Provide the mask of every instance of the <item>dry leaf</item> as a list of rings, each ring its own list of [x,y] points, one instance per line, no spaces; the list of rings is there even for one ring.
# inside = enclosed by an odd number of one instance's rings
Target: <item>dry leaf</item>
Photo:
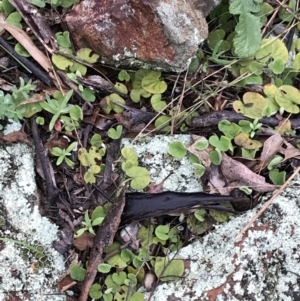
[[[1,143],[10,144],[21,142],[28,144],[30,146],[32,146],[30,141],[28,138],[26,133],[22,131],[14,131],[16,132],[12,132],[6,135],[0,135],[0,141]]]
[[[38,63],[49,75],[53,77],[51,73],[52,67],[49,60],[48,59],[35,45],[32,41],[30,37],[26,34],[26,32],[19,28],[15,26],[6,23],[5,21],[1,20],[0,23],[0,31],[3,29],[7,30],[28,52]]]
[[[88,232],[85,232],[77,238],[73,240],[73,245],[78,249],[81,251],[82,251],[88,248],[93,246],[94,236]]]
[[[211,164],[211,163],[209,156],[209,152],[208,154],[207,149],[199,151],[200,150],[195,149],[194,145],[196,144],[194,143],[188,147],[187,150],[197,156],[200,161],[206,168],[210,166]],[[195,141],[196,143],[199,139]],[[198,137],[200,137],[199,135]]]
[[[300,151],[299,149],[294,147],[293,145],[289,143],[285,140],[284,139],[283,144],[285,145],[285,149],[284,147],[281,147],[278,151],[284,155],[284,160],[282,161],[285,161],[292,158],[296,158],[299,159],[300,157]]]
[[[241,186],[247,186],[252,189],[258,192],[265,192],[274,191],[276,188],[276,186],[266,183],[264,177],[254,173],[248,168],[243,164],[231,158],[224,153],[223,152],[222,157],[221,169],[224,176],[229,183],[233,181],[239,181]]]
[[[219,193],[222,195],[229,195],[229,191],[228,188],[225,187],[226,184],[223,178],[223,176],[220,172],[219,167],[217,166],[212,165],[210,168],[209,180],[211,184],[217,191]],[[211,191],[210,191],[210,193],[216,193]]]
[[[259,159],[260,163],[257,164],[253,169],[254,172],[257,172],[263,169],[267,166],[274,156],[279,150],[284,140],[281,136],[281,135],[277,133],[268,138],[264,143],[263,148],[261,155]]]

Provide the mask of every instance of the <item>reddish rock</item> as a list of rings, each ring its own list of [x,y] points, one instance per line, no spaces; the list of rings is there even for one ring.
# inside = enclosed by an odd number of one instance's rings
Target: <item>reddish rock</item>
[[[208,33],[207,24],[204,17],[220,1],[202,0],[101,0],[84,0],[74,7],[71,12],[65,17],[73,40],[78,48],[87,47],[99,54],[103,63],[119,66],[153,68],[166,70],[181,71],[186,69],[190,58],[194,57],[198,49],[198,45],[206,38]]]

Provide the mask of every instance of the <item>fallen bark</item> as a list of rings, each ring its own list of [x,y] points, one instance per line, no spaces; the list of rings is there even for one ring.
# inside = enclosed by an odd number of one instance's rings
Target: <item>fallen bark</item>
[[[252,119],[246,117],[241,114],[231,111],[215,111],[217,112],[207,113],[193,118],[192,121],[192,126],[199,128],[197,127],[203,128],[211,126],[217,126],[221,119],[222,120],[226,120],[232,122],[238,122],[241,120],[247,120],[251,121]],[[280,121],[280,120],[274,117],[264,117],[259,120],[259,121],[265,125],[273,127],[279,125]],[[291,123],[292,128],[295,129],[300,128],[300,120],[299,118],[295,118],[293,119],[289,119]]]
[[[94,282],[98,270],[97,268],[100,263],[103,262],[103,256],[102,258],[104,248],[112,244],[116,233],[118,229],[121,219],[121,215],[123,211],[125,203],[125,195],[123,190],[120,195],[113,203],[102,224],[98,229],[95,237],[93,246],[91,251],[85,279],[84,280],[79,299],[79,301],[86,301],[88,297],[90,287]]]
[[[230,196],[225,196],[214,194],[209,194],[201,192],[189,193],[182,193],[167,191],[165,192],[152,194],[144,193],[126,193],[126,202],[123,214],[122,215],[122,225],[133,221],[142,220],[151,217],[155,217],[167,214],[190,209],[195,206],[207,207],[214,207],[214,209],[226,210],[227,208],[219,204],[225,202],[235,201],[236,199]]]

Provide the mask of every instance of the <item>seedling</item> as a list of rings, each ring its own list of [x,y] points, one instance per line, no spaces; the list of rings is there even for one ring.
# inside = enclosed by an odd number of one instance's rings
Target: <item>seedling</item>
[[[85,232],[87,231],[94,235],[95,235],[94,228],[95,226],[99,226],[103,221],[105,217],[106,213],[106,212],[103,206],[98,206],[93,210],[92,215],[90,218],[88,210],[86,211],[84,217],[84,221],[81,223],[85,226],[82,228],[81,228],[75,233],[74,237],[77,238]]]
[[[69,112],[71,108],[72,107],[67,105],[67,104],[71,97],[73,93],[73,90],[70,90],[65,96],[64,98],[60,91],[59,93],[58,91],[54,93],[54,98],[51,99],[47,94],[46,97],[47,101],[40,102],[41,107],[45,110],[53,114],[53,116],[49,124],[49,128],[50,132],[52,130],[54,126],[56,121],[59,119],[60,115],[65,114]]]
[[[94,134],[91,139],[91,145],[92,145],[88,151],[86,148],[80,148],[78,151],[78,158],[82,166],[88,167],[88,169],[84,175],[84,179],[86,183],[95,183],[96,181],[96,175],[103,171],[105,166],[103,166],[105,165],[100,163],[102,159],[106,152],[106,148],[99,134]]]
[[[286,173],[285,171],[281,171],[280,173],[279,169],[273,169],[269,172],[269,176],[274,185],[283,185],[285,183],[286,177]]]
[[[187,151],[185,145],[180,141],[174,141],[169,144],[169,153],[176,158],[180,158],[179,159],[183,158],[186,154]]]
[[[60,165],[64,160],[70,167],[75,167],[75,163],[67,157],[72,155],[71,154],[71,153],[74,148],[77,147],[77,142],[74,142],[68,146],[67,149],[62,149],[58,147],[53,147],[50,151],[50,153],[58,158],[56,162],[56,165]]]
[[[20,78],[20,87],[13,86],[10,93],[3,94],[5,93],[0,89],[0,119],[8,118],[17,121],[26,117],[30,117],[37,112],[41,111],[42,109],[38,103],[29,104],[25,103],[30,97],[29,93],[37,87],[32,84],[31,80],[26,83],[23,78]]]
[[[83,281],[85,277],[86,273],[86,269],[85,269],[80,266],[76,264],[72,266],[70,270],[70,275],[72,278],[73,279],[77,281]]]
[[[108,136],[112,139],[119,139],[121,136],[123,128],[122,125],[118,125],[115,130],[113,127],[112,129],[111,127],[107,133]]]
[[[150,182],[150,177],[149,173],[146,168],[138,166],[138,158],[136,153],[132,148],[128,147],[124,147],[121,151],[122,156],[125,160],[126,161],[122,163],[122,169],[129,178],[130,183],[130,187],[135,190],[141,190],[145,188]]]

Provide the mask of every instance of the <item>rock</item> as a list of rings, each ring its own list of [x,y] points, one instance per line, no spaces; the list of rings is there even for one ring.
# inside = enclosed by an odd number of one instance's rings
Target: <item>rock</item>
[[[206,236],[198,241],[180,250],[176,256],[185,260],[185,264],[188,268],[185,277],[176,283],[166,283],[158,286],[151,297],[151,301],[172,300],[196,301],[247,300],[263,301],[276,300],[300,300],[300,257],[299,253],[300,243],[300,210],[299,187],[300,180],[299,176],[293,181],[287,189],[281,193],[263,215],[256,220],[253,225],[243,236],[239,241],[233,241],[240,231],[258,211],[262,205],[242,215],[233,218],[229,222],[220,225]],[[150,293],[147,293],[145,300],[149,299]]]
[[[0,164],[1,168],[0,177],[0,275],[1,282],[0,289],[0,300],[21,300],[34,301],[38,300],[49,301],[65,301],[67,297],[63,294],[59,294],[56,287],[56,283],[65,271],[64,260],[63,256],[56,251],[51,244],[58,239],[58,230],[57,226],[51,223],[47,218],[40,215],[37,203],[37,196],[34,166],[34,150],[25,144],[17,143],[18,144],[8,146],[4,145],[0,145]],[[11,131],[20,130],[21,125],[17,128],[11,127]]]
[[[220,0],[211,1],[207,0],[120,0],[116,1],[106,0],[101,1],[95,0],[84,0],[73,7],[70,13],[65,17],[72,37],[78,48],[88,47],[100,55],[103,63],[123,67],[151,68],[168,71],[182,71],[187,69],[190,59],[196,55],[199,43],[206,39],[208,34],[208,29],[205,17],[212,8],[219,4]]]

